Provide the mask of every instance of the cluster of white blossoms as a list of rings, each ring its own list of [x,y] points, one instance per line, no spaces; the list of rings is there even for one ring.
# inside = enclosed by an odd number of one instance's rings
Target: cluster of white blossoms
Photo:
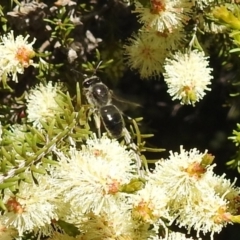
[[[184,37],[183,32],[183,25],[188,19],[188,15],[191,11],[192,2],[184,0],[171,1],[167,0],[163,1],[155,0],[151,0],[149,6],[144,6],[139,2],[135,0],[135,9],[134,11],[137,15],[139,22],[143,24],[143,26],[136,35],[129,39],[129,43],[125,47],[125,53],[128,65],[133,69],[135,69],[139,71],[141,78],[155,77],[163,72],[163,64],[165,59],[168,55],[169,51],[177,49],[183,40]]]
[[[25,181],[21,181],[15,195],[9,190],[5,191],[3,202],[8,210],[0,216],[0,222],[5,235],[0,231],[0,236],[5,236],[9,240],[17,236],[21,237],[26,233],[31,232],[38,236],[46,236],[50,240],[78,240],[87,239],[91,240],[112,239],[161,240],[191,240],[192,238],[180,233],[168,231],[168,225],[174,222],[180,227],[184,227],[190,231],[194,229],[199,234],[211,233],[212,239],[214,233],[219,232],[229,223],[239,221],[239,210],[240,204],[239,197],[240,189],[223,176],[218,176],[213,173],[214,165],[211,165],[213,158],[207,151],[200,153],[196,148],[186,152],[181,146],[180,153],[170,153],[169,159],[158,160],[154,171],[145,173],[144,181],[140,180],[134,165],[134,155],[132,151],[119,144],[117,140],[110,139],[105,136],[100,139],[94,138],[87,141],[79,150],[74,147],[67,154],[55,149],[54,152],[59,162],[55,165],[48,166],[45,174],[34,174],[35,182],[31,181],[31,172],[25,173]],[[72,224],[75,228],[75,235],[70,236],[65,232],[60,231],[59,221],[68,225]],[[143,183],[132,189],[133,181]]]
[[[135,8],[133,12],[136,13],[139,22],[143,25],[139,32],[129,39],[129,43],[124,46],[127,63],[131,69],[138,71],[141,78],[145,79],[150,77],[157,78],[163,73],[168,87],[168,91],[173,100],[177,99],[181,100],[181,104],[189,104],[193,105],[204,97],[205,92],[211,90],[208,86],[212,78],[211,73],[212,69],[208,65],[208,61],[203,52],[192,50],[192,45],[196,36],[194,32],[191,40],[189,40],[189,46],[188,53],[184,53],[185,49],[179,50],[185,46],[188,38],[185,34],[184,26],[188,24],[188,22],[196,9],[202,9],[210,4],[213,0],[197,0],[193,1],[183,0],[150,0],[149,5],[143,6],[138,0],[134,1]]]
[[[75,149],[71,149],[68,156],[58,153],[59,157],[59,165],[54,168],[51,172],[54,179],[54,186],[60,190],[62,190],[62,200],[67,203],[70,203],[71,207],[76,211],[83,214],[91,211],[95,214],[98,214],[102,208],[107,208],[112,205],[121,200],[122,194],[120,190],[123,185],[128,184],[133,177],[136,170],[132,158],[134,153],[125,150],[125,148],[119,145],[117,141],[106,138],[102,138],[100,142],[98,138],[87,141],[87,146],[80,151]]]
[[[16,236],[16,231],[20,237],[27,232],[34,232],[39,233],[39,232],[43,235],[49,234],[50,229],[52,229],[51,224],[53,220],[58,220],[57,207],[54,201],[56,197],[57,192],[49,187],[50,177],[47,175],[41,175],[35,176],[37,183],[31,182],[31,177],[29,172],[26,176],[28,176],[27,182],[21,181],[18,189],[18,193],[14,194],[10,191],[6,191],[3,199],[5,204],[7,208],[7,212],[0,216],[0,223],[8,229],[14,229]],[[30,179],[30,183],[28,182]]]
[[[12,31],[7,34],[2,36],[1,35],[0,48],[1,55],[0,62],[0,79],[3,83],[4,84],[8,81],[8,77],[11,76],[11,80],[17,82],[18,82],[18,78],[17,74],[21,74],[23,73],[25,68],[27,68],[31,65],[35,67],[39,65],[34,63],[32,59],[35,55],[35,53],[32,46],[35,42],[35,38],[31,43],[28,43],[28,38],[31,36],[27,35],[24,39],[24,37],[20,35],[15,38],[14,35],[13,31]]]
[[[136,35],[129,39],[129,45],[124,46],[126,58],[130,67],[133,69],[137,69],[142,79],[143,78],[147,78],[150,76],[155,77],[160,75],[163,71],[163,64],[165,59],[168,55],[168,49],[176,49],[183,38],[183,34],[182,29],[176,29],[171,33],[166,33],[168,32],[163,33],[153,30],[145,30]]]
[[[175,99],[179,99],[182,104],[191,104],[193,105],[201,99],[205,95],[205,91],[209,91],[211,89],[207,86],[211,83],[212,78],[211,73],[213,69],[209,67],[209,63],[203,52],[200,52],[196,50],[184,53],[176,52],[171,58],[167,58],[164,65],[165,72],[163,73],[164,79],[168,86],[168,93]]]
[[[195,6],[200,8],[201,10],[204,9],[204,8],[209,6],[209,4],[214,2],[214,0],[192,0]]]
[[[197,239],[196,238],[188,237],[186,235],[179,232],[170,232],[172,233],[168,234],[167,240],[198,240],[202,240],[201,238],[197,238]],[[148,240],[166,240],[166,238],[157,236],[154,237]]]
[[[60,85],[56,83],[54,84],[50,81],[45,85],[41,83],[34,88],[30,90],[30,91],[26,98],[27,104],[27,108],[26,110],[27,114],[27,118],[29,122],[32,122],[33,126],[39,129],[43,128],[42,127],[41,121],[51,120],[52,118],[62,111],[59,105],[57,104],[56,99],[61,97],[62,96],[58,93],[61,89]]]
[[[159,32],[165,32],[166,30],[170,32],[175,28],[182,27],[185,22],[189,19],[188,15],[190,14],[192,5],[191,1],[185,0],[150,0],[150,6],[145,7],[139,2],[135,0],[135,8],[134,12],[138,14],[139,22],[144,24],[145,27],[153,29]]]
[[[168,159],[157,162],[155,170],[149,177],[149,183],[161,186],[165,191],[169,199],[168,206],[172,215],[179,226],[187,228],[190,232],[191,228],[195,230],[199,233],[211,233],[212,239],[215,232],[219,233],[227,224],[235,221],[239,206],[239,197],[240,189],[233,186],[230,181],[225,179],[224,176],[218,176],[214,174],[213,169],[215,165],[210,165],[214,158],[206,152],[200,153],[197,149],[193,149],[187,152],[181,146],[180,153],[174,153],[170,152],[170,157]]]

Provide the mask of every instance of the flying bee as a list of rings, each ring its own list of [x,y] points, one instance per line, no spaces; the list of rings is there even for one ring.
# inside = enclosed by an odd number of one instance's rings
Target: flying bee
[[[93,106],[98,112],[103,123],[107,131],[111,137],[116,138],[120,138],[122,135],[123,130],[125,126],[124,121],[122,115],[120,111],[116,106],[112,104],[112,93],[110,89],[96,76],[91,76],[93,77],[88,78],[83,81],[83,90],[89,104]],[[100,128],[99,126],[98,129]]]
[[[127,144],[134,150],[135,154],[135,160],[137,165],[137,169],[140,176],[142,176],[142,172],[141,169],[142,165],[142,161],[140,157],[140,153],[136,144],[132,141],[131,136],[125,126],[124,120],[122,114],[118,108],[112,103],[112,92],[100,79],[100,78],[94,75],[94,76],[87,78],[83,81],[83,91],[87,99],[88,103],[94,107],[101,119],[105,128],[110,136],[114,138],[119,138],[123,136],[125,140],[126,144]],[[93,113],[93,114],[98,131],[99,138],[100,136],[100,128],[99,117]]]

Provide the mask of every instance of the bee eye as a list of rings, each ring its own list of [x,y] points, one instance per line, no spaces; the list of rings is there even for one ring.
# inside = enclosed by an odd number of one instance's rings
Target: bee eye
[[[101,82],[99,78],[95,76],[88,78],[84,80],[82,86],[83,84],[83,88],[88,88],[93,85],[97,83],[100,83]]]

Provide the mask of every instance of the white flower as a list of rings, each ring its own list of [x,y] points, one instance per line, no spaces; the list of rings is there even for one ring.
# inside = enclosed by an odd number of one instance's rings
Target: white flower
[[[136,1],[135,4],[136,7],[134,11],[139,14],[139,22],[144,24],[145,27],[149,28],[149,27],[160,32],[164,32],[166,29],[170,32],[175,28],[182,27],[185,22],[189,19],[187,16],[191,12],[191,8],[192,4],[186,0],[151,0],[151,6],[147,7],[143,7],[142,4]]]
[[[202,165],[203,158],[206,156],[207,152],[201,153],[196,149],[192,149],[189,151],[185,151],[181,145],[180,153],[176,153],[170,152],[169,159],[157,161],[155,169],[152,174],[149,174],[149,183],[158,185],[163,188],[169,198],[169,205],[174,212],[178,212],[184,205],[190,205],[194,202],[197,202],[201,200],[203,192],[207,192],[209,189],[209,187],[206,188],[200,187],[200,182],[204,182],[204,180],[209,174],[213,176],[213,165],[206,167]],[[208,180],[206,184],[208,186]]]
[[[101,139],[89,140],[86,147],[83,147],[83,151],[78,151],[75,149],[71,149],[67,157],[61,153],[58,153],[59,159],[59,166],[57,166],[51,170],[51,174],[54,179],[54,187],[60,189],[62,196],[62,201],[69,203],[73,209],[80,213],[84,213],[92,211],[96,214],[100,212],[103,207],[108,207],[120,201],[123,195],[120,191],[121,186],[130,182],[130,180],[134,177],[135,167],[132,158],[133,152],[128,151],[115,140],[111,140],[105,137]]]
[[[26,100],[27,102],[27,107],[28,121],[33,122],[33,126],[38,128],[39,129],[43,128],[39,120],[46,121],[50,119],[50,120],[56,115],[60,112],[62,112],[61,108],[60,107],[55,100],[56,98],[61,96],[58,93],[61,87],[57,84],[53,85],[52,82],[47,82],[49,83],[45,86],[41,83],[31,90]]]
[[[155,236],[149,239],[150,240],[194,240],[194,239],[196,240],[196,238],[188,237],[184,234],[179,232],[172,232],[168,234],[167,237],[163,237]],[[199,240],[201,240],[201,238],[197,238]]]
[[[206,58],[203,53],[193,49],[193,51],[186,53],[177,52],[170,58],[166,59],[165,66],[164,64],[165,71],[163,74],[169,89],[168,92],[173,98],[173,100],[177,99],[181,100],[181,104],[191,104],[193,105],[201,99],[202,99],[206,91],[211,89],[207,87],[211,82],[212,76],[210,75],[213,69],[208,66],[207,56]]]
[[[192,0],[193,4],[197,7],[201,9],[203,9],[205,7],[209,7],[210,4],[214,2],[214,0]]]
[[[151,184],[147,183],[144,188],[138,191],[137,193],[133,194],[129,197],[129,202],[131,203],[132,207],[132,215],[134,219],[148,223],[154,224],[157,223],[161,223],[160,218],[168,219],[169,221],[171,220],[169,214],[168,207],[168,203],[169,199],[166,194],[164,189],[160,186],[156,184]]]
[[[226,200],[227,200],[227,210],[232,214],[239,214],[240,202],[240,188],[235,186],[234,186],[236,182],[237,179],[236,179],[232,182],[228,179],[224,178],[227,176],[224,174],[221,176],[214,175],[213,177],[209,178],[209,184],[214,190],[216,194]]]
[[[114,139],[108,138],[105,134],[100,140],[96,137],[88,139],[86,145],[82,145],[82,149],[81,152],[88,154],[94,155],[95,157],[99,157],[104,158],[104,162],[105,161],[122,165],[127,170],[129,166],[133,161],[131,159],[129,163],[129,158],[132,158],[134,155],[132,151],[127,151],[125,146],[120,145],[118,141]],[[120,161],[121,163],[118,162]]]
[[[193,228],[199,234],[200,232],[205,233],[211,232],[212,236],[215,232],[220,232],[225,225],[231,221],[232,214],[236,214],[239,204],[230,204],[229,201],[233,203],[238,199],[238,195],[239,189],[233,187],[228,180],[223,180],[224,176],[220,177],[215,175],[213,172],[214,165],[209,166],[208,164],[212,158],[207,152],[201,153],[196,149],[192,149],[189,151],[185,151],[181,146],[180,153],[170,153],[169,159],[161,160],[156,163],[156,167],[153,173],[149,175],[149,184],[156,184],[163,189],[164,189],[169,199],[168,204],[169,210],[179,226],[187,228],[189,232]]]
[[[34,63],[32,59],[35,55],[35,53],[32,46],[35,42],[35,38],[31,43],[28,43],[28,41],[29,35],[28,34],[25,38],[22,36],[17,36],[15,40],[14,37],[13,31],[12,31],[8,33],[8,34],[1,37],[0,48],[1,55],[0,62],[0,72],[3,83],[7,81],[7,77],[9,74],[12,75],[12,80],[16,82],[18,81],[17,73],[23,74],[22,73],[24,72],[24,68],[26,68],[30,66],[31,65],[35,67],[39,66],[38,65]]]
[[[39,184],[32,183],[32,184],[25,182],[21,181],[19,187],[19,191],[15,196],[10,192],[6,193],[4,198],[4,202],[8,210],[9,211],[0,216],[0,221],[7,227],[13,228],[17,229],[19,236],[22,236],[24,232],[31,231],[38,232],[46,234],[46,230],[50,231],[49,230],[51,224],[53,220],[58,220],[57,210],[55,204],[53,204],[55,196],[56,198],[55,190],[49,187],[50,182],[50,178],[40,175],[39,177],[35,176]]]
[[[192,228],[197,231],[197,237],[201,231],[204,234],[211,233],[211,239],[213,239],[213,233],[220,233],[225,226],[229,223],[231,223],[231,213],[228,212],[227,207],[227,200],[220,197],[212,191],[208,191],[202,198],[201,201],[195,202],[192,203],[192,206],[186,206],[179,211],[180,212],[178,217],[175,222],[181,227],[187,228],[189,232]]]
[[[146,223],[142,223],[133,219],[131,215],[132,215],[130,209],[126,205],[126,204],[123,200],[117,204],[111,206],[110,208],[106,208],[98,214],[94,214],[91,212],[85,215],[85,219],[84,220],[79,228],[82,233],[82,239],[113,239],[131,239],[140,240],[147,239],[156,232],[154,229],[149,229],[150,224]]]
[[[148,31],[144,30],[138,34],[129,39],[129,44],[124,46],[127,62],[130,67],[139,71],[141,78],[155,77],[164,71],[162,66],[165,60],[168,55],[169,51],[175,49],[178,45],[181,40],[182,42],[183,36],[182,29],[179,28],[170,33],[164,32],[166,33],[160,33],[156,31]]]
[[[162,65],[166,56],[166,49],[164,45],[161,48],[152,44],[152,41],[143,37],[144,33],[139,36],[134,36],[129,40],[129,44],[125,46],[125,53],[128,64],[132,69],[135,69],[139,71],[141,78],[146,78],[159,75],[162,71]]]
[[[107,209],[96,215],[90,212],[91,213],[86,214],[86,217],[82,224],[81,223],[80,231],[84,233],[83,235],[83,239],[136,239],[132,236],[135,236],[134,230],[136,227],[134,222],[131,217],[130,211],[126,210],[125,206],[121,206],[124,204],[119,203],[119,205],[112,205],[111,208]]]

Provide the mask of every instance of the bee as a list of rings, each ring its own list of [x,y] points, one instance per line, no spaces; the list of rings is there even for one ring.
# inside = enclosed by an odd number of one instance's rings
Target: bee
[[[113,104],[112,103],[112,91],[101,81],[99,77],[95,76],[91,76],[93,77],[88,78],[83,81],[83,90],[89,104],[93,106],[98,112],[105,128],[110,136],[114,138],[120,138],[123,134],[123,129],[125,128],[125,124],[123,119],[122,114],[118,108]]]
[[[84,94],[89,104],[96,110],[102,121],[104,126],[108,133],[112,138],[117,138],[124,137],[126,144],[130,146],[135,153],[135,158],[139,175],[142,176],[143,174],[141,170],[142,164],[139,151],[137,145],[132,141],[131,136],[127,129],[126,129],[124,120],[122,114],[118,108],[112,103],[112,92],[100,79],[100,78],[95,75],[85,79],[82,84]],[[98,134],[100,138],[100,129],[99,118],[94,113],[95,122],[98,129]]]

